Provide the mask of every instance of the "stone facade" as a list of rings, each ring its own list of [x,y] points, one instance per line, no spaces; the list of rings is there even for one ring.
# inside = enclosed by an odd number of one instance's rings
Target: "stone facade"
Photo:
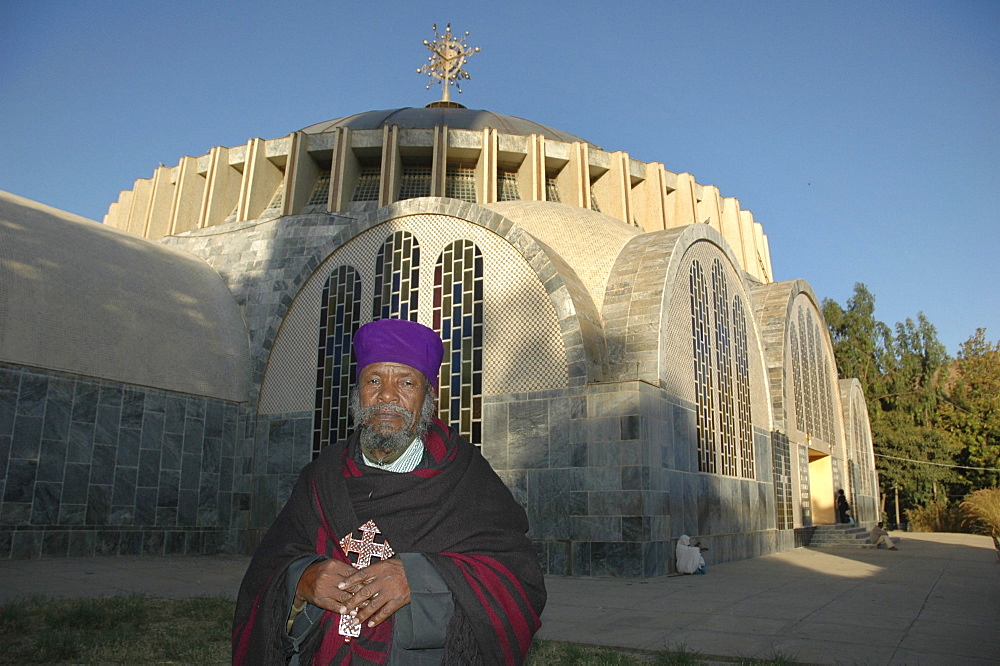
[[[763,229],[734,202],[692,179],[535,125],[528,136],[472,127],[363,127],[344,121],[183,161],[124,193],[109,213],[106,228],[45,212],[42,222],[50,237],[32,261],[68,261],[61,234],[93,240],[94,257],[130,252],[123,275],[139,290],[120,297],[152,314],[145,328],[129,327],[131,308],[69,308],[57,336],[83,349],[78,330],[134,331],[126,360],[89,370],[76,351],[55,367],[26,342],[25,325],[4,320],[7,302],[27,303],[36,283],[22,277],[12,288],[20,302],[0,291],[0,323],[22,341],[0,347],[0,557],[252,551],[292,491],[300,470],[349,423],[343,405],[353,330],[376,317],[405,316],[435,328],[452,348],[441,377],[441,415],[477,445],[525,509],[543,569],[557,575],[648,577],[672,572],[674,544],[683,533],[701,540],[714,564],[796,547],[795,531],[828,520],[835,488],[844,486],[866,522],[874,508],[875,477],[863,397],[856,383],[840,383],[816,296],[802,280],[774,283]],[[22,231],[19,250],[0,247],[0,275],[16,275],[29,246]],[[0,223],[28,230],[17,216],[36,214],[21,203],[0,209]],[[175,377],[217,368],[202,384],[183,385]],[[108,334],[101,349],[113,354],[116,340]],[[100,293],[79,291],[97,305]]]
[[[239,529],[250,510],[250,489],[243,471],[249,461],[241,445],[247,422],[246,409],[237,403],[1,364],[0,369],[0,449],[5,479],[0,484],[0,557],[70,556],[211,553],[236,550],[240,542]]]

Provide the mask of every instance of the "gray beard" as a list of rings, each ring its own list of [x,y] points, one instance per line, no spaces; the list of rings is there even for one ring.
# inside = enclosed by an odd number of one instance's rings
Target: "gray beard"
[[[407,423],[414,422],[414,414],[401,406],[389,405],[361,407],[358,387],[353,387],[351,395],[351,408],[354,421],[359,429],[362,452],[371,460],[378,460],[379,456],[375,455],[375,450],[387,457],[404,450],[417,438],[423,439],[435,414],[435,402],[430,391],[425,395],[419,419],[412,428],[403,428],[398,431],[382,434],[368,424],[369,417],[380,411],[390,411],[402,415]]]

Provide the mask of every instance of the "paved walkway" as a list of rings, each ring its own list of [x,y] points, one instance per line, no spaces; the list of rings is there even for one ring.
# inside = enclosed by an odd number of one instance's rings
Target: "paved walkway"
[[[711,657],[782,657],[804,664],[1000,664],[1000,564],[991,539],[970,535],[909,533],[901,535],[900,550],[800,549],[760,558],[710,567],[708,575],[665,577],[647,580],[547,577],[549,596],[540,637],[555,640],[653,650],[680,647]],[[73,597],[137,592],[166,597],[217,595],[234,597],[249,558],[236,556],[178,557],[144,558],[75,558],[0,562],[0,602],[30,594]]]

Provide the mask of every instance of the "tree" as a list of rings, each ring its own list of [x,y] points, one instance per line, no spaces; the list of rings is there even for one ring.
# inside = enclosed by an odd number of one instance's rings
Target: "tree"
[[[986,470],[961,470],[961,475],[971,491],[1000,485],[1000,439],[1000,342],[994,343],[987,342],[985,329],[981,328],[962,345],[957,359],[951,363],[945,380],[946,395],[938,411],[938,425],[951,433],[960,441],[963,448],[958,458],[960,465],[987,468]]]
[[[896,488],[900,492],[902,509],[925,505],[933,501],[947,501],[949,488],[957,479],[953,467],[957,450],[954,438],[941,429],[915,424],[910,415],[902,410],[891,412],[881,412],[877,421],[872,421],[873,441],[876,451],[876,465],[884,495],[891,495]]]
[[[875,298],[863,283],[857,283],[845,309],[831,299],[823,300],[823,313],[831,332],[835,356],[841,377],[858,377],[866,396],[883,498],[898,488],[904,508],[922,505],[936,498],[944,500],[955,477],[951,468],[958,450],[955,439],[950,433],[934,426],[942,396],[940,375],[948,360],[945,348],[938,340],[936,330],[923,313],[918,313],[916,322],[909,318],[895,327],[895,336],[887,325],[875,318]]]
[[[868,396],[882,393],[882,380],[890,363],[891,331],[884,323],[874,318],[875,298],[863,283],[855,283],[853,296],[848,299],[846,310],[832,299],[823,299],[822,312],[830,331],[836,360],[841,376],[858,378]]]

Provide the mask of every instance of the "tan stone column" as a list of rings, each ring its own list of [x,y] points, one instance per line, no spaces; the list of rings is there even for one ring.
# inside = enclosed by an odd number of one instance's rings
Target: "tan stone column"
[[[170,235],[181,233],[199,228],[202,204],[204,198],[207,181],[206,176],[199,172],[198,159],[190,156],[181,157],[179,165],[179,173],[171,207],[170,220]]]

